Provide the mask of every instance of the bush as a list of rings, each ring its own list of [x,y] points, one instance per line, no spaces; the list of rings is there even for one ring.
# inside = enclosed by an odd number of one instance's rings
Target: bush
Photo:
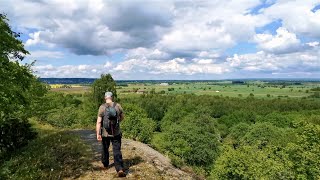
[[[194,165],[204,167],[209,167],[214,161],[217,155],[217,151],[219,144],[219,140],[220,138],[214,127],[214,119],[206,115],[202,115],[201,117],[197,117],[193,115],[189,114],[182,119],[179,124],[175,123],[171,125],[168,129],[163,129],[163,133],[162,146],[168,152],[172,155],[177,156],[175,159],[182,159],[186,163],[190,165]],[[180,160],[178,164],[181,164]]]
[[[78,119],[78,113],[77,108],[76,108],[72,106],[68,107],[55,109],[49,114],[46,120],[46,122],[54,126],[63,128],[67,127],[71,127],[73,125],[77,123]]]
[[[294,139],[288,139],[287,135],[288,135],[286,131],[284,129],[276,127],[269,123],[257,123],[252,125],[251,125],[247,132],[246,133],[241,140],[243,144],[248,144],[253,146],[255,145],[260,148],[262,148],[268,145],[285,146],[288,142],[289,141]]]
[[[149,143],[151,141],[153,132],[154,132],[156,125],[156,123],[151,119],[147,117],[147,113],[144,110],[133,104],[125,104],[124,107],[125,114],[125,118],[121,124],[121,128],[124,136],[127,137],[138,140],[145,143]]]
[[[217,160],[212,171],[211,175],[211,179],[293,179],[294,175],[290,168],[293,164],[286,157],[280,153],[274,154],[275,149],[270,148],[262,150],[256,147],[249,146],[245,146],[235,149],[229,146],[224,146],[221,151],[222,153]]]
[[[242,122],[245,123],[251,124],[256,122],[256,114],[254,112],[250,111],[240,110],[241,111],[236,111],[228,115],[224,116],[219,119],[219,123],[221,123],[225,124],[229,128],[237,124]]]
[[[319,179],[320,170],[319,166],[320,162],[320,125],[312,124],[300,121],[302,122],[295,123],[297,140],[287,143],[274,143],[276,141],[281,142],[281,136],[279,140],[275,140],[279,135],[280,131],[276,129],[272,130],[265,125],[259,125],[252,129],[246,134],[244,139],[248,140],[253,139],[249,142],[258,141],[263,137],[267,137],[269,140],[273,139],[273,143],[267,144],[264,148],[254,145],[254,143],[245,144],[235,149],[234,147],[225,144],[221,150],[221,153],[214,166],[211,177],[213,179]],[[284,133],[282,136],[287,138],[287,140],[291,140],[292,138]]]
[[[247,133],[250,128],[250,125],[246,123],[240,123],[230,128],[230,132],[224,140],[225,144],[229,144],[236,148],[240,145],[240,141],[245,134]]]
[[[31,127],[31,126],[28,121],[16,118],[14,118],[6,119],[5,117],[1,117],[0,122],[0,153],[1,153],[14,150],[20,148],[24,146],[29,142],[27,141],[33,139],[36,137],[36,133]]]
[[[274,112],[269,114],[268,114],[265,116],[258,116],[257,118],[257,122],[268,122],[275,126],[284,128],[285,127],[291,127],[293,119],[289,116]]]

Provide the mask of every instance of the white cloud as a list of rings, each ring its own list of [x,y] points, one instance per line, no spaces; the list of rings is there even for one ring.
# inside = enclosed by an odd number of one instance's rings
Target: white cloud
[[[160,50],[156,48],[155,49],[151,49],[140,47],[138,48],[137,48],[129,50],[128,51],[126,55],[126,59],[143,58],[152,59],[156,60],[169,59],[170,57],[171,56],[167,53]]]
[[[50,65],[40,66],[34,66],[33,68],[39,76],[44,77],[99,77],[100,74],[105,73],[111,73],[119,77],[126,77],[126,74],[133,75],[131,76],[135,77],[137,73],[143,73],[146,75],[183,75],[206,74],[220,74],[230,72],[230,69],[224,64],[220,64],[208,63],[210,62],[214,62],[207,59],[201,60],[186,61],[185,59],[180,58],[176,58],[168,61],[157,60],[139,59],[131,59],[115,64],[107,61],[104,65],[95,64],[97,65],[74,65],[54,66]]]
[[[0,2],[0,6],[5,8],[4,11],[8,13],[9,18],[12,18],[19,27],[33,30],[28,41],[27,39],[26,46],[41,45],[55,45],[66,48],[76,54],[105,55],[117,51],[135,48],[142,46],[146,47],[151,46],[158,40],[166,27],[170,26],[171,16],[170,3],[163,3],[151,2],[145,3],[142,1],[138,2],[118,1],[105,1],[99,0],[77,1],[73,0],[67,1],[56,0],[52,1],[25,1],[11,0],[13,1]]]
[[[211,64],[213,63],[213,60],[211,59],[194,59],[193,61],[198,64],[204,64],[202,65]]]
[[[314,42],[305,43],[311,47],[314,47],[319,46],[319,42],[316,41]]]
[[[259,48],[267,52],[274,53],[287,53],[296,51],[300,48],[300,40],[298,39],[297,38],[295,34],[291,33],[286,29],[282,27],[281,27],[276,30],[277,34],[274,36],[270,34],[256,34],[254,38],[255,42],[257,42]]]
[[[37,66],[32,67],[36,74],[44,78],[46,77],[51,78],[65,78],[78,77],[95,78],[100,76],[100,74],[105,73],[109,73],[109,71],[104,68],[103,69],[103,65],[87,65],[81,64],[83,65],[71,65],[55,66],[51,65]]]
[[[212,59],[219,58],[221,56],[218,52],[210,51],[201,51],[197,56],[200,58],[214,58]]]
[[[220,52],[237,44],[238,41],[247,40],[251,38],[255,33],[255,28],[263,26],[269,22],[269,20],[260,15],[254,15],[248,14],[249,9],[254,7],[262,3],[258,0],[243,0],[239,1],[202,1],[197,3],[187,2],[181,2],[183,5],[176,5],[174,10],[175,18],[172,23],[173,25],[170,31],[164,35],[157,45],[159,48],[169,52],[178,54],[181,53],[189,54],[193,55],[214,50]]]
[[[143,72],[154,74],[184,74],[188,75],[195,74],[219,74],[231,71],[223,64],[213,64],[211,60],[205,59],[201,59],[193,60],[188,62],[182,58],[177,58],[167,61],[156,60],[138,59],[130,59],[120,63],[112,70],[115,71],[128,73]]]
[[[111,63],[113,62],[107,61],[104,66],[104,68],[111,68],[113,64]]]
[[[315,6],[320,4],[319,0],[298,0],[294,1],[280,0],[275,3],[275,4],[268,8],[264,10],[264,15],[274,20],[282,20],[283,27],[294,33],[299,35],[303,35],[316,38],[320,38],[320,11],[313,12],[311,11]]]
[[[260,0],[216,1],[203,1],[195,3],[191,1],[145,1],[141,0],[132,2],[126,1],[105,1],[99,0],[78,1],[72,0],[67,2],[59,0],[51,1],[20,1],[14,0],[5,3],[4,10],[9,12],[9,18],[13,17],[15,23],[18,23],[20,28],[29,28],[33,29],[29,39],[26,43],[27,47],[39,44],[50,46],[55,45],[69,49],[72,53],[81,54],[101,55],[121,51],[142,51],[138,48],[144,48],[150,53],[151,59],[172,58],[178,54],[182,54],[191,56],[195,56],[201,52],[214,50],[221,51],[234,45],[240,40],[246,40],[254,35],[255,27],[259,27],[264,25],[270,21],[260,15],[249,15],[250,9],[260,4]]]
[[[254,0],[220,1],[182,1],[178,0],[170,1],[152,1],[140,0],[134,1],[72,0],[68,1],[56,0],[49,1],[37,0],[13,1],[1,1],[0,5],[9,18],[14,27],[26,31],[30,38],[25,42],[26,47],[31,49],[31,58],[66,58],[59,50],[67,51],[77,55],[112,55],[116,53],[124,57],[123,59],[118,58],[115,62],[108,61],[99,65],[94,62],[90,64],[67,65],[58,67],[50,65],[46,66],[35,66],[43,77],[97,77],[102,73],[113,72],[121,77],[126,78],[140,73],[145,78],[168,74],[172,77],[187,75],[197,75],[201,74],[216,75],[221,75],[233,72],[240,74],[244,72],[267,72],[284,73],[310,71],[314,72],[319,66],[320,11],[311,11],[315,6],[320,4],[319,0],[290,1],[284,0],[272,1],[273,5],[259,10],[253,14],[252,9],[268,1]],[[270,33],[275,29],[266,29],[264,33],[256,34],[256,30],[275,21],[282,23],[274,35]],[[256,47],[237,47],[241,43],[253,43],[257,43]],[[242,52],[251,52],[257,48],[259,52],[244,54]],[[239,55],[229,55],[235,51]],[[77,64],[74,58],[72,64]],[[43,50],[33,51],[37,48]],[[306,43],[305,39],[311,42]]]
[[[30,39],[27,40],[25,44],[25,46],[29,47],[30,46],[42,44],[52,48],[53,46],[54,48],[54,44],[52,43],[50,43],[46,41],[41,38],[40,37],[40,33],[41,33],[39,30],[38,32],[30,33],[29,35]],[[49,32],[47,31],[47,33],[51,33]],[[52,37],[52,32],[51,35]]]
[[[200,77],[203,75],[207,75],[222,76],[235,73],[242,75],[252,72],[262,73],[272,75],[282,75],[289,76],[291,73],[293,78],[297,74],[296,72],[310,76],[313,74],[319,74],[320,64],[320,47],[310,49],[302,52],[298,52],[283,54],[274,54],[262,51],[255,53],[236,55],[228,58],[223,63],[218,63],[213,59],[203,59],[195,58],[187,61],[185,58],[175,58],[167,61],[161,60],[150,60],[146,58],[136,59],[128,59],[117,63],[108,61],[101,65],[100,64],[90,65],[75,65],[53,66],[52,65],[38,66],[33,67],[41,77],[99,77],[100,74],[105,73],[110,73],[117,79],[146,79],[146,77],[152,77],[156,79],[161,79],[164,77],[174,79],[174,77]]]
[[[318,49],[313,49],[300,52],[296,52],[287,54],[273,54],[261,51],[256,53],[247,54],[239,55],[236,54],[232,57],[227,58],[227,61],[230,66],[234,68],[234,71],[238,71],[245,70],[249,71],[272,72],[276,72],[287,73],[299,71],[312,72],[319,72],[320,66],[320,48],[316,48]]]

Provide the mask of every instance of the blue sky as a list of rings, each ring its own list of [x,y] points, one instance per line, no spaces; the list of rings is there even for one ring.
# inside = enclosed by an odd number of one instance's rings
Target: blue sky
[[[291,0],[239,0],[227,1],[151,0],[121,0],[117,1],[89,0],[72,0],[68,1],[58,0],[5,0],[0,2],[0,12],[6,14],[10,20],[10,24],[14,30],[23,33],[21,39],[30,53],[23,61],[29,63],[36,59],[36,63],[33,68],[36,74],[41,77],[98,77],[103,73],[111,73],[115,79],[216,79],[239,78],[320,78],[320,0],[295,1]]]

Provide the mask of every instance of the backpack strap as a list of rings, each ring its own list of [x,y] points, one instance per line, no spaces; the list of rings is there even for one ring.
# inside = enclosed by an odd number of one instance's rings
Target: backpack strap
[[[117,114],[117,124],[119,124],[119,113],[117,109],[118,108],[115,108],[117,104],[115,101],[113,104],[113,108],[116,110]]]

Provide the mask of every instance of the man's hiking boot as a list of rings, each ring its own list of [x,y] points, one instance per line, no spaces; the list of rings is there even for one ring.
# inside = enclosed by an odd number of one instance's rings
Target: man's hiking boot
[[[118,177],[126,177],[126,173],[122,170],[121,169],[118,173]]]

